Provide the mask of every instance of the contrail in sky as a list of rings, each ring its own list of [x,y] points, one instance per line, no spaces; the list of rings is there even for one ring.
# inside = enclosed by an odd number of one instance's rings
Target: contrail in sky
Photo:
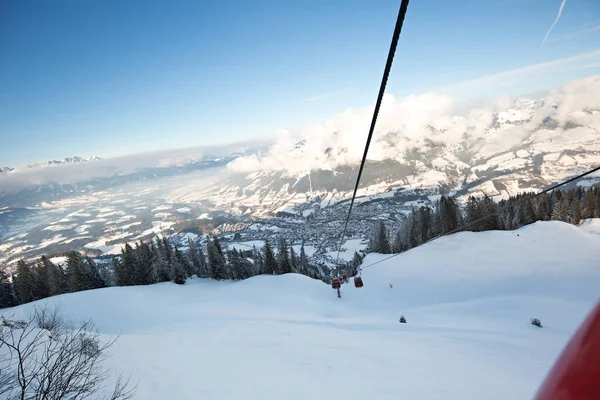
[[[542,48],[546,42],[550,34],[558,22],[562,14],[564,8],[566,4],[566,0],[562,0],[557,16],[553,23],[547,32],[541,44],[540,48]]]

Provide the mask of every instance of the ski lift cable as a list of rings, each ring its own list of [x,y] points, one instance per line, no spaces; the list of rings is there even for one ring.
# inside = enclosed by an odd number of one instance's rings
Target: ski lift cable
[[[346,232],[359,184],[373,134],[386,86],[401,31],[407,10],[409,0],[402,0],[399,10],[395,27],[384,71],[382,78],[376,103],[366,143],[354,189],[341,237],[336,260],[336,265],[339,261],[339,256]]]
[[[494,215],[499,214],[510,207],[516,207],[523,203],[531,200],[565,185],[571,183],[600,170],[600,166],[598,166],[586,172],[549,187],[538,193],[534,194],[522,199],[514,204],[511,204],[504,207],[495,212],[462,225],[455,229],[445,234],[439,235],[424,242],[423,244],[425,244],[445,236],[453,234],[463,230]],[[362,267],[362,266],[357,267],[361,270],[383,262],[402,254],[403,253],[397,253]]]

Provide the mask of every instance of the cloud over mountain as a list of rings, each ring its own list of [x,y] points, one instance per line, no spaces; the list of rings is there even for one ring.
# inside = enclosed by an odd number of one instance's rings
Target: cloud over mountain
[[[440,93],[426,93],[398,99],[389,94],[385,96],[368,156],[370,160],[392,159],[402,161],[407,151],[435,145],[483,148],[502,147],[508,148],[524,139],[529,133],[550,120],[556,121],[558,129],[565,124],[600,127],[600,114],[581,110],[600,110],[600,74],[582,79],[576,80],[548,93],[541,101],[520,99],[515,102],[506,98],[500,98],[493,105],[482,108],[472,107],[466,110],[451,97]],[[279,132],[276,141],[265,154],[242,157],[231,162],[228,166],[231,170],[241,172],[264,171],[284,171],[297,172],[318,169],[334,169],[339,166],[357,163],[361,158],[373,110],[373,106],[357,109],[349,109],[331,119],[300,132],[284,131]]]

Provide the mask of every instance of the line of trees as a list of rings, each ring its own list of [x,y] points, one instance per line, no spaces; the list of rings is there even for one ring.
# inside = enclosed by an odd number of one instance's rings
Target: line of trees
[[[94,260],[75,251],[67,253],[65,267],[54,264],[46,255],[33,262],[19,261],[15,272],[10,277],[5,271],[0,271],[0,308],[11,307],[55,295],[112,286],[122,286],[143,285],[171,281],[177,284],[184,284],[188,278],[194,276],[223,280],[243,280],[260,274],[275,275],[290,273],[299,273],[315,279],[323,279],[319,270],[310,264],[302,244],[299,255],[287,242],[283,236],[277,239],[276,252],[268,239],[263,248],[244,251],[234,248],[224,249],[217,236],[206,239],[206,255],[196,241],[188,240],[188,248],[184,252],[174,245],[165,237],[158,237],[148,242],[126,243],[122,249],[121,254],[112,258],[112,268],[96,264]]]
[[[577,225],[585,218],[600,218],[600,187],[586,189],[582,188],[566,190],[557,190],[543,194],[533,199],[522,201],[532,195],[532,193],[524,193],[504,199],[497,203],[487,196],[479,197],[470,196],[462,209],[454,197],[443,196],[430,207],[413,208],[406,217],[401,226],[393,235],[388,234],[386,226],[382,221],[378,222],[369,243],[369,251],[387,254],[403,252],[420,245],[431,239],[447,234],[465,226],[464,230],[473,231],[502,230],[513,230],[538,221],[557,220]]]
[[[18,261],[15,273],[10,276],[4,271],[0,271],[0,308],[9,307],[30,302],[51,296],[67,293],[106,287],[110,281],[110,272],[100,267],[89,257],[84,257],[78,252],[69,252],[66,257],[66,269],[52,263],[48,257],[44,255],[34,262]]]

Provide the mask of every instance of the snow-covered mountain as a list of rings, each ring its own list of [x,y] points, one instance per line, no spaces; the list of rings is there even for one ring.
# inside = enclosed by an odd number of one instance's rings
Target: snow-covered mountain
[[[362,177],[359,196],[392,195],[400,190],[404,194],[416,193],[434,195],[445,193],[461,195],[478,192],[497,197],[502,197],[540,188],[600,165],[600,76],[595,76],[571,83],[539,99],[522,98],[494,109],[473,109],[462,115],[455,115],[445,106],[429,109],[425,105],[422,116],[416,120],[407,110],[414,107],[410,102],[434,102],[435,98],[405,100],[400,102],[390,99],[384,105],[368,161]],[[230,174],[226,179],[217,181],[201,190],[195,188],[174,194],[174,199],[190,201],[209,199],[214,206],[224,210],[261,215],[293,210],[294,206],[316,200],[322,206],[351,197],[366,131],[354,128],[368,123],[369,110],[350,111],[332,121],[308,131],[304,139],[298,141],[286,135],[266,154],[238,158],[229,164]],[[591,182],[600,182],[597,176]]]
[[[600,238],[573,226],[558,222],[540,222],[512,232],[459,233],[430,243],[363,270],[364,288],[343,284],[341,300],[327,284],[298,275],[260,276],[238,282],[191,279],[184,285],[165,283],[143,286],[116,287],[66,294],[5,310],[1,313],[19,318],[46,304],[60,306],[70,320],[81,321],[91,319],[99,327],[103,341],[118,338],[105,365],[111,371],[110,384],[121,373],[138,383],[137,399],[305,399],[341,398],[349,400],[369,398],[383,399],[531,399],[561,350],[597,300],[600,275],[597,262]],[[370,253],[363,265],[382,260],[386,256]],[[543,329],[531,325],[530,318],[540,318]],[[109,395],[110,383],[100,395]],[[397,322],[403,314],[408,324]]]
[[[10,172],[14,170],[14,168],[9,167],[5,166],[4,167],[0,167],[0,173],[5,173]]]
[[[31,169],[45,167],[49,167],[57,165],[70,164],[74,164],[84,162],[100,160],[100,158],[95,156],[85,157],[74,156],[70,157],[67,157],[62,160],[52,160],[41,163],[30,164],[25,167]]]

